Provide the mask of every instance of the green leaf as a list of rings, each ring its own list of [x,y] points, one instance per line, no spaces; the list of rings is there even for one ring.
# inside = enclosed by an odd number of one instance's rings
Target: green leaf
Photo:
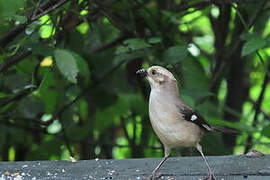
[[[147,43],[142,39],[136,38],[132,38],[134,39],[129,39],[125,41],[124,40],[124,45],[126,46],[122,46],[118,47],[115,53],[117,55],[121,55],[125,53],[132,53],[133,51],[137,51],[142,50],[140,51],[147,50],[145,49],[151,47],[151,45]]]
[[[114,58],[113,62],[116,64],[121,63],[119,62],[126,60],[124,61],[132,60],[138,58],[144,57],[148,55],[151,52],[144,50],[136,50],[138,51],[134,51],[130,53],[122,53],[118,55]]]
[[[16,21],[16,24],[22,24],[26,22],[27,22],[27,18],[24,16],[17,15],[13,15],[12,18],[13,19]]]
[[[209,92],[207,89],[201,88],[197,88],[199,89],[195,88],[187,87],[188,88],[183,88],[182,91],[182,93],[191,97],[194,99],[198,99],[206,97],[214,96],[214,93]]]
[[[24,46],[33,52],[33,54],[37,55],[48,56],[50,56],[52,54],[54,49],[46,44],[36,43],[29,43]]]
[[[102,131],[108,127],[113,123],[117,124],[120,116],[125,114],[129,112],[131,108],[135,113],[146,113],[147,107],[147,105],[144,100],[143,97],[137,94],[124,94],[124,93],[119,96],[117,101],[112,105],[104,109],[97,109],[95,116],[95,124],[97,129],[102,132]]]
[[[76,60],[78,67],[79,73],[87,78],[89,78],[90,74],[89,67],[87,63],[84,59],[85,58],[83,58],[79,55],[73,52],[71,52],[72,55]]]
[[[17,11],[21,8],[23,8],[25,1],[23,0],[10,0],[8,1],[4,0],[0,0],[0,16],[1,20],[3,18],[8,18],[12,19],[12,15],[13,17]]]
[[[33,99],[29,97],[26,98],[21,100],[18,105],[17,108],[23,116],[23,117],[30,118],[34,118],[43,111],[44,107],[43,109],[43,103],[40,101],[36,99]]]
[[[266,126],[265,126],[262,131],[262,135],[266,136],[266,137],[270,138],[270,125]]]
[[[2,106],[1,106],[0,110],[0,114],[5,113],[3,112],[12,110],[13,104],[15,102],[11,102],[11,103],[6,104],[8,105]]]
[[[124,105],[123,110],[124,113],[124,108],[132,109],[135,112],[139,114],[142,114],[147,112],[147,102],[146,104],[142,96],[137,94],[131,93],[123,93],[119,95],[119,100],[122,105]]]
[[[35,93],[38,97],[39,95],[44,104],[46,113],[51,113],[55,111],[55,108],[57,104],[58,96],[59,98],[59,93],[56,88],[57,82],[55,78],[53,73],[49,71],[49,68],[47,71],[43,77],[43,78],[38,89]],[[41,70],[44,69],[43,67]]]
[[[58,99],[60,95],[59,91],[57,91],[57,88],[55,88],[57,85],[58,84],[55,77],[54,76],[53,72],[50,72],[49,69],[46,68],[46,70],[48,70],[44,73],[43,78],[39,87],[37,91],[35,92],[36,96],[40,96],[40,97],[44,104],[46,113],[51,113],[55,111],[58,100]],[[45,69],[45,68],[41,68],[41,71]]]
[[[60,124],[59,120],[54,120],[56,121],[52,121],[54,122],[48,126],[47,129],[48,133],[53,134],[59,133],[61,131],[62,127],[61,122]]]
[[[88,105],[86,101],[85,100],[81,100],[79,105],[80,115],[83,120],[86,120],[88,116]]]
[[[175,24],[179,24],[179,13],[174,12],[170,11],[167,11],[163,10],[162,13],[162,17],[167,20],[168,20],[173,23]]]
[[[266,40],[261,37],[257,35],[252,36],[248,35],[246,36],[242,37],[247,39],[247,42],[244,44],[241,55],[244,56],[245,56],[257,51],[258,50],[266,46],[267,42]]]
[[[156,44],[161,42],[163,40],[159,37],[151,37],[153,38],[149,38],[148,41],[150,44]]]
[[[147,43],[142,39],[136,38],[131,38],[133,39],[129,39],[125,41],[124,40],[124,44],[126,44],[132,51],[135,50],[144,49],[152,46]]]
[[[34,160],[38,159],[43,160],[50,160],[59,159],[61,155],[62,151],[62,143],[60,139],[55,139],[50,138],[50,135],[45,135],[45,137],[44,137],[39,145],[40,146],[34,147],[36,148],[31,148],[29,153],[27,153],[26,158],[26,160]]]
[[[267,25],[269,17],[269,12],[265,11],[261,11],[263,12],[260,12],[260,17],[259,15],[257,19],[256,17],[256,20],[254,24],[254,29],[253,31],[259,34],[264,34],[264,32],[266,29],[267,28],[268,30],[268,25]]]
[[[253,38],[255,35],[256,34],[244,33],[240,35],[240,39],[242,40],[246,40],[246,41]]]
[[[179,62],[186,57],[188,53],[187,48],[186,46],[173,46],[171,47],[165,51],[163,55],[163,59],[168,63],[173,64]]]
[[[119,54],[129,52],[129,48],[126,46],[119,46],[116,50],[116,52],[114,53]]]
[[[185,58],[181,63],[183,68],[182,69],[182,82],[184,86],[185,89],[190,89],[186,91],[191,97],[195,95],[189,90],[193,89],[195,91],[200,92],[207,91],[208,87],[209,80],[205,73],[206,73],[202,65],[197,59],[191,57]],[[196,95],[197,99],[198,98],[203,96],[200,96]],[[183,89],[182,89],[183,91],[185,90]]]
[[[0,98],[5,98],[10,96],[10,95],[0,92]]]
[[[54,51],[55,60],[58,68],[63,75],[64,75],[67,80],[73,83],[77,83],[77,76],[79,71],[78,66],[76,60],[73,56],[72,53],[66,50],[62,49],[58,49]]]
[[[34,33],[36,29],[40,26],[40,20],[37,20],[35,21],[29,25],[27,27],[25,30],[26,35],[30,35]]]
[[[251,126],[246,125],[245,123],[237,122],[231,122],[216,118],[214,118],[210,116],[207,119],[207,121],[211,124],[215,126],[226,127],[235,129],[240,131],[241,132],[247,132],[252,133],[256,131],[257,129]]]

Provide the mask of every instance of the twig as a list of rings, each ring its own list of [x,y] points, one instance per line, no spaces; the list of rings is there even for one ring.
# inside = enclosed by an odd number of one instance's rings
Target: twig
[[[9,31],[8,33],[1,37],[0,38],[0,47],[4,48],[8,43],[14,39],[15,39],[16,36],[20,33],[27,27],[28,23],[23,23],[25,24],[20,24],[14,28]]]
[[[247,24],[244,19],[242,15],[238,9],[238,8],[233,5],[231,6],[235,9],[238,16],[246,31],[249,32],[250,27],[254,24],[258,16],[262,11],[261,11],[264,7],[265,4],[267,0],[266,0],[262,1],[262,2],[260,6],[254,14],[249,23]],[[261,55],[257,49],[256,54],[259,58],[261,63],[264,67],[266,69],[267,75],[268,77],[269,75],[267,69],[265,66],[265,64]],[[237,43],[237,47],[239,43]],[[234,48],[236,49],[238,48],[236,48]]]
[[[11,41],[20,33],[30,24],[38,19],[44,15],[47,14],[60,7],[67,2],[69,1],[67,0],[63,0],[55,4],[47,9],[36,16],[27,21],[26,23],[22,24],[19,25],[0,38],[0,47],[4,47]],[[24,58],[32,54],[32,51],[26,51],[21,54],[17,56],[6,61],[0,68],[0,73],[1,73],[13,65],[17,63],[23,59]],[[51,4],[51,1],[50,3],[47,4]],[[46,5],[43,6],[46,7]]]
[[[36,87],[33,87],[29,88],[20,92],[13,97],[4,102],[0,104],[1,106],[2,107],[14,101],[16,101],[22,99],[22,98],[27,96],[32,92],[37,89]]]
[[[62,121],[62,115],[60,114],[59,118],[58,116],[59,122],[60,122],[62,127],[61,129],[61,133],[65,144],[68,150],[71,157],[74,157],[74,154],[71,148],[69,140],[67,136],[65,126],[64,128],[64,123]]]
[[[0,121],[0,124],[3,124],[7,126],[18,128],[20,128],[30,132],[35,133],[37,132],[45,134],[49,134],[46,129],[41,128],[37,128],[29,127],[28,123],[27,125],[24,124],[12,123],[8,121]]]
[[[189,8],[204,7],[208,6],[213,4],[213,1],[211,0],[205,0],[207,1],[202,1],[189,4],[184,6],[182,5],[175,7],[169,10],[176,11],[181,11],[188,10]]]
[[[239,3],[237,2],[241,3],[248,2],[248,0],[221,0],[223,1],[219,0],[205,0],[203,1],[202,1],[191,3],[187,5],[183,5],[177,6],[173,8],[172,8],[169,10],[176,11],[183,11],[187,10],[191,8],[200,8],[200,9],[214,4],[219,5],[230,4],[235,3]]]
[[[6,61],[0,68],[0,73],[4,72],[6,70],[13,65],[18,63],[19,62],[24,58],[33,53],[31,52],[33,51],[27,51],[11,59]],[[63,107],[57,114],[57,115],[48,121],[44,122],[42,122],[42,124],[47,126],[51,124],[54,120],[68,108],[78,100],[88,91],[92,88],[92,86],[88,88],[87,88],[80,93],[75,99],[68,104]],[[106,44],[103,45],[94,50],[95,52],[104,50],[105,49],[109,48],[115,44],[123,40],[127,37],[129,36],[125,35],[120,35],[119,37]],[[8,104],[13,101],[18,100],[30,94],[34,89],[30,90],[32,91],[28,90],[26,92],[26,90],[18,94],[6,101],[1,104],[1,106],[7,105]],[[96,85],[100,82],[98,81],[103,81],[104,79],[121,66],[125,61],[123,61],[121,62],[102,77],[94,83],[92,83]]]
[[[128,132],[126,128],[126,118],[122,117],[120,117],[121,125],[121,127],[124,132],[124,134],[129,143],[129,145],[130,145],[134,144],[132,143],[132,139],[129,137]]]
[[[18,119],[23,121],[34,122],[34,123],[39,125],[43,125],[41,120],[37,118],[29,118],[17,116],[12,115],[14,114],[8,113],[6,114],[8,115],[0,115],[0,118],[9,119]]]
[[[128,36],[127,34],[123,34],[123,33],[116,38],[111,41],[100,46],[94,49],[93,52],[99,52],[105,49],[109,48],[122,41],[126,39]]]
[[[45,129],[41,128],[37,128],[29,127],[29,125],[14,123],[12,123],[8,121],[0,121],[0,124],[5,125],[11,127],[23,129],[23,130],[28,131],[32,133],[40,133],[50,135],[59,138],[64,138],[62,134],[62,136],[58,133],[54,134],[48,133],[49,132]],[[107,143],[105,144],[98,141],[95,142],[86,140],[81,141],[75,140],[68,140],[68,143],[73,142],[71,143],[86,142],[91,146],[95,146],[94,147],[98,146],[107,147],[113,147],[126,148],[130,148],[130,145],[123,145],[115,143]],[[146,146],[143,148],[148,149],[152,149],[159,150],[163,149],[162,147],[150,146]],[[71,150],[70,146],[69,147]]]
[[[58,3],[52,6],[46,10],[42,12],[36,16],[33,17],[29,20],[32,22],[36,21],[38,19],[44,15],[45,15],[51,12],[60,7],[69,1],[70,0],[63,0],[59,2]]]
[[[98,80],[97,80],[93,83],[92,84],[92,85],[87,88],[84,89],[75,99],[71,101],[67,104],[62,107],[54,117],[49,120],[45,122],[47,126],[48,125],[50,124],[56,119],[60,116],[69,108],[81,98],[85,95],[85,93],[89,92],[93,87],[97,86],[102,82],[112,73],[116,70],[123,64],[125,63],[125,60],[122,61],[109,71],[105,74]]]
[[[0,74],[12,66],[18,63],[23,59],[28,56],[32,54],[32,51],[26,51],[20,54],[5,61],[5,62],[0,68]]]
[[[248,32],[251,27],[255,22],[258,16],[261,12],[262,8],[263,8],[266,1],[267,0],[264,0],[261,5],[253,15],[249,23],[248,24],[245,22],[243,17],[237,8],[233,4],[232,6],[236,11],[239,18],[245,28],[246,31]],[[226,64],[224,63],[222,63],[217,71],[217,72],[214,78],[211,82],[209,88],[211,92],[212,90],[212,89],[217,80],[218,80],[221,73],[224,69],[225,67],[226,69]],[[238,46],[241,40],[238,40],[235,44],[232,51],[231,51],[230,55],[234,53]],[[263,65],[263,59],[259,52],[256,52],[259,58]]]
[[[132,112],[133,127],[133,135],[132,142],[133,142],[132,146],[135,146],[136,144],[136,138],[137,124],[136,118],[134,113]]]
[[[262,89],[258,98],[256,102],[257,103],[254,103],[255,114],[254,117],[252,124],[253,127],[256,127],[257,125],[258,120],[258,116],[260,112],[261,106],[263,99],[266,88],[267,85],[269,80],[269,77],[266,73],[264,79],[262,87]],[[247,138],[247,146],[245,148],[245,153],[247,153],[250,149],[252,146],[251,141],[252,143],[252,135],[249,135]]]
[[[72,101],[66,105],[62,108],[61,109],[59,112],[61,114],[72,105],[77,101],[87,92],[95,86],[99,85],[100,83],[104,81],[104,79],[105,79],[116,70],[126,61],[124,60],[122,61],[109,71],[105,74],[98,80],[95,82],[89,87],[85,89]]]
[[[54,10],[60,7],[67,2],[69,1],[67,0],[63,0],[55,4],[53,4],[51,3],[55,1],[50,1],[47,3],[41,6],[42,11],[43,9],[45,10],[36,16],[32,18],[28,18],[28,20],[26,23],[22,24],[19,25],[10,30],[8,33],[1,37],[0,38],[0,47],[4,48],[8,43],[14,39],[22,32],[23,32],[26,27],[35,21],[42,16],[53,11]],[[29,16],[29,17],[33,16],[33,14]]]

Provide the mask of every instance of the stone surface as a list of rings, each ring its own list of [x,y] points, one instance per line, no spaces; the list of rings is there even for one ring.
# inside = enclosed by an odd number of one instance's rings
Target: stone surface
[[[70,161],[36,161],[14,162],[0,162],[0,180],[13,179],[18,179],[16,180],[25,179],[35,180],[42,179],[55,179],[59,180],[64,179],[102,179],[107,180],[111,179],[122,180],[139,180],[146,179],[151,173],[153,169],[161,159],[153,158],[144,158],[142,159],[108,160],[83,160],[73,163]],[[249,158],[242,156],[213,156],[207,157],[213,169],[218,180],[224,179],[225,180],[247,180],[266,180],[270,179],[270,154],[260,158]],[[204,179],[207,175],[207,169],[201,157],[179,157],[175,158],[169,158],[163,165],[159,171],[162,176],[158,179],[171,180],[181,179],[188,180],[193,180]]]

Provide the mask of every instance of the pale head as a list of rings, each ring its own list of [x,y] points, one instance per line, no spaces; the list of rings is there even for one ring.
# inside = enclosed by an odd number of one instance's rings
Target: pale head
[[[176,86],[177,89],[177,82],[172,73],[165,68],[160,66],[153,66],[149,68],[145,70],[146,69],[142,69],[138,71],[137,70],[137,74],[140,74],[145,77],[148,81],[151,87],[151,89],[158,88],[174,87]]]

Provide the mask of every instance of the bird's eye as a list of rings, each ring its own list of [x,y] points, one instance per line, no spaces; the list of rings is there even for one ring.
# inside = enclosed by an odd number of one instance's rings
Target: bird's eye
[[[157,74],[157,71],[156,70],[152,70],[151,74],[153,75]]]

